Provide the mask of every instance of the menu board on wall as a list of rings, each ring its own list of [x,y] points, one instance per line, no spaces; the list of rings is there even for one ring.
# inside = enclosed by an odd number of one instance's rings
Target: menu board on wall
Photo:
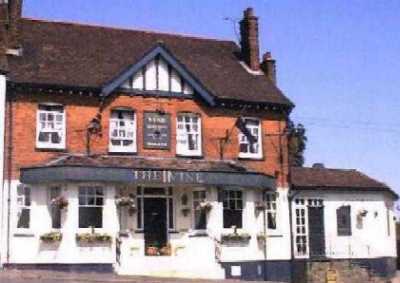
[[[169,149],[170,145],[170,114],[155,112],[144,112],[144,121],[143,125],[144,129],[144,147],[148,149]]]

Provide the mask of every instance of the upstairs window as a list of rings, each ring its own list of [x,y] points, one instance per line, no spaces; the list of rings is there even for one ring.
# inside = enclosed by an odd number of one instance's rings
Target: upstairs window
[[[201,120],[200,116],[192,113],[182,113],[178,114],[177,121],[177,131],[176,135],[177,139],[176,151],[178,155],[189,156],[201,156],[202,153],[201,148]]]
[[[204,190],[197,190],[193,191],[193,206],[194,214],[193,212],[194,218],[194,226],[193,228],[197,230],[205,230],[207,225],[207,215],[206,210],[201,207],[201,205],[206,199],[206,191]]]
[[[236,228],[242,228],[243,203],[243,195],[242,191],[238,190],[224,190],[223,195],[223,228],[231,228],[232,226],[236,226]]]
[[[111,112],[110,123],[110,134],[109,151],[112,152],[131,153],[136,152],[136,123],[135,114],[132,110],[124,109],[116,109]]]
[[[267,228],[270,230],[276,230],[277,228],[277,193],[265,193],[264,198],[265,203],[266,207],[267,224]]]
[[[36,146],[37,148],[46,149],[65,149],[65,118],[64,107],[61,105],[52,105],[44,104],[39,106],[37,114],[37,123]]]
[[[18,206],[17,213],[17,228],[28,229],[30,228],[31,197],[31,188],[23,185],[21,185],[17,187],[17,208]]]
[[[99,187],[79,187],[79,228],[103,228],[103,217],[104,195],[103,188]]]
[[[262,158],[262,146],[261,131],[260,120],[253,118],[239,118],[237,122],[237,126],[240,130],[239,135],[239,158]]]
[[[351,226],[351,207],[349,206],[341,206],[336,210],[337,218],[337,230],[338,236],[350,236],[352,235]]]

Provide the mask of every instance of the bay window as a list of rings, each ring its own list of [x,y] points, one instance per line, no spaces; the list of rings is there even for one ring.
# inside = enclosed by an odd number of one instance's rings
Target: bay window
[[[31,188],[24,185],[19,185],[17,188],[17,228],[28,229],[30,228],[31,212]]]
[[[109,151],[112,152],[131,153],[136,152],[136,123],[135,114],[132,110],[126,109],[116,109],[112,110],[110,120],[110,127],[109,136],[110,134],[109,143]]]
[[[99,187],[79,187],[79,228],[103,228],[103,217],[104,195],[103,188]]]
[[[176,141],[176,151],[178,155],[191,156],[201,156],[202,153],[201,148],[201,119],[199,115],[191,113],[180,113],[177,118]]]
[[[233,225],[237,228],[242,228],[243,208],[243,193],[239,190],[227,189],[223,191],[223,228],[231,228]]]
[[[237,125],[240,131],[239,134],[239,158],[262,158],[262,141],[260,120],[253,118],[239,118]]]
[[[64,107],[62,105],[52,104],[40,104],[37,113],[36,140],[36,147],[44,149],[65,149],[65,133],[66,132]]]

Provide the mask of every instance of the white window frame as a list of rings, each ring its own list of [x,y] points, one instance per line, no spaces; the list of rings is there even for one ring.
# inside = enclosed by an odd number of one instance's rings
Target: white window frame
[[[196,223],[195,212],[200,210],[202,210],[197,207],[196,208],[196,203],[200,204],[201,202],[206,201],[207,201],[208,193],[206,189],[204,188],[196,188],[192,190],[192,209],[193,211],[192,216],[192,220],[193,226],[192,224],[192,229],[196,231],[205,231],[207,230],[207,213],[204,212],[206,215],[205,214],[206,220],[206,224],[204,229],[196,229]],[[205,193],[204,194],[204,198],[195,198],[195,192]]]
[[[266,221],[266,223],[269,234],[273,234],[278,233],[279,229],[279,196],[278,192],[265,192],[264,195],[264,200],[266,211],[265,209],[267,223]],[[269,219],[268,214],[274,215],[275,221],[275,228],[269,228]]]
[[[294,254],[296,258],[307,258],[309,255],[308,231],[308,216],[307,199],[303,198],[297,198],[294,200],[293,211],[293,243]],[[301,246],[305,248],[304,254],[298,251],[298,246]],[[297,216],[297,210],[300,213]]]
[[[32,188],[21,184],[21,185],[17,186],[17,195],[16,202],[17,208],[16,210],[17,214],[15,226],[18,232],[19,231],[27,231],[31,230],[32,226]],[[22,212],[22,210],[28,210],[29,216],[29,218],[28,227],[18,227],[19,218]],[[29,198],[27,198],[27,189],[29,193]],[[27,199],[29,199],[29,203],[27,203]],[[21,195],[21,190],[23,190],[23,192]]]
[[[47,103],[42,103],[38,105],[36,123],[36,147],[40,149],[57,149],[61,150],[66,148],[66,113],[64,105],[59,104]],[[52,143],[50,137],[50,141],[45,142],[39,140],[40,134],[42,132],[58,133],[61,139],[60,143]],[[49,128],[48,125],[42,126],[41,115],[45,115],[48,120],[48,114],[54,114],[54,124],[53,129]],[[63,109],[62,113],[56,110],[51,110],[39,109],[42,107],[60,107]],[[60,125],[61,129],[57,129],[56,122],[56,115],[62,115],[62,120]],[[50,123],[46,119],[43,123]]]
[[[224,188],[223,190],[222,205],[223,214],[222,215],[222,226],[224,230],[229,229],[231,229],[231,227],[225,227],[224,214],[224,210],[227,209],[237,211],[241,211],[241,227],[235,227],[238,229],[244,229],[245,225],[245,194],[244,190],[237,188]],[[232,199],[229,195],[229,191],[230,193],[231,191],[236,192],[241,192],[241,198],[238,198],[236,194]],[[234,207],[230,207],[230,202],[231,200],[235,201]],[[241,203],[241,209],[238,205],[238,201],[242,202]],[[224,206],[224,202],[228,202],[228,203],[227,207]],[[225,198],[227,192],[228,196],[226,197]]]
[[[79,219],[80,215],[79,208],[84,207],[93,207],[98,208],[99,206],[102,210],[102,220],[101,227],[92,227],[97,230],[101,230],[104,229],[105,209],[106,195],[106,191],[105,187],[98,185],[85,185],[83,186],[79,186],[78,189],[78,218],[77,225],[79,230],[82,231],[87,231],[91,229],[90,227],[78,227],[80,226]],[[85,196],[85,204],[80,204],[79,200],[81,195],[80,194],[80,190],[82,189],[90,190],[94,191],[94,195],[95,203],[93,204],[88,204],[88,199],[87,201],[88,196],[93,196],[91,195],[86,193]],[[98,198],[102,198],[102,205],[97,205],[96,203]],[[101,195],[96,194],[98,189],[102,191]]]
[[[256,144],[258,145],[258,152],[253,153],[249,152],[241,152],[240,145],[243,144],[248,144],[250,147],[250,143],[247,136],[239,130],[238,138],[239,148],[239,158],[259,159],[263,158],[263,150],[262,143],[263,145],[262,136],[262,122],[259,118],[249,117],[245,117],[241,118],[245,124],[247,129],[252,133],[252,129],[258,128],[258,136],[254,138],[258,139],[257,140]],[[253,125],[247,125],[247,120],[251,120],[259,122],[257,127]]]
[[[177,155],[188,156],[202,156],[202,130],[201,117],[199,114],[187,112],[182,112],[177,114],[176,123],[176,151]],[[191,150],[189,148],[189,137],[190,133],[192,135],[197,135],[197,149]],[[197,132],[192,129],[195,124],[192,120],[196,117],[197,119]],[[188,123],[190,128],[189,132],[185,129]],[[184,118],[189,117],[190,121],[186,122]],[[184,128],[179,129],[180,125]],[[179,121],[181,117],[183,120]]]
[[[109,152],[116,153],[137,153],[137,133],[136,135],[137,127],[137,117],[136,112],[131,109],[120,109],[112,109],[110,114],[109,125]],[[117,117],[113,117],[113,113],[119,113],[117,112],[125,113],[129,113],[133,115],[133,120],[128,119],[130,118],[124,117],[121,119]],[[125,137],[112,137],[114,131],[115,129],[118,133],[121,131],[125,132],[125,136],[130,133],[132,136],[131,138]],[[122,140],[131,140],[133,144],[126,146],[122,145]],[[121,145],[113,145],[111,140],[119,140],[121,143]],[[125,123],[125,126],[120,126],[121,121]]]

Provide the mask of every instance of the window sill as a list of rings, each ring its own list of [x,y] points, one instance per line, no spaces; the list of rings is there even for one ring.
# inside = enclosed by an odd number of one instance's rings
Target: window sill
[[[190,232],[188,236],[188,237],[192,238],[199,237],[207,237],[209,236],[206,230],[195,230],[191,232]]]
[[[119,155],[128,156],[137,155],[137,151],[132,152],[128,152],[112,151],[108,151],[108,154],[111,155]]]
[[[197,154],[191,154],[193,155],[187,154],[189,155],[181,154],[176,154],[176,157],[181,158],[196,159],[202,159],[205,157],[201,154],[199,155]]]
[[[258,157],[254,156],[256,157],[244,156],[238,156],[238,160],[249,161],[265,161],[265,158],[263,157]]]
[[[33,237],[35,236],[33,232],[31,231],[16,231],[18,232],[15,232],[14,231],[13,236],[18,237]]]
[[[35,147],[35,151],[38,152],[57,152],[66,153],[69,151],[65,148],[55,148]]]

